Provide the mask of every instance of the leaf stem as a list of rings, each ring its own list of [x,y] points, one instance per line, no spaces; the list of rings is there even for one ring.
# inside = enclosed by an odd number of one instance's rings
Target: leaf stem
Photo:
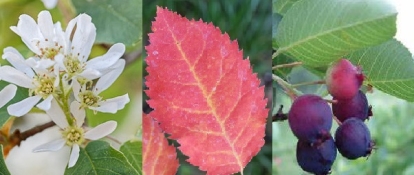
[[[298,66],[304,64],[301,62],[291,62],[293,63],[283,64],[277,65],[272,67],[272,70],[283,68],[290,67]]]

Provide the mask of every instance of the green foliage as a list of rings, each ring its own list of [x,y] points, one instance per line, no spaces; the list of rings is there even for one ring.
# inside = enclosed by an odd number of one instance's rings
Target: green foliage
[[[408,49],[398,41],[394,39],[377,46],[371,47],[354,52],[347,56],[354,64],[359,65],[363,68],[364,74],[368,77],[367,82],[376,88],[382,91],[402,99],[409,101],[414,101],[414,62]]]
[[[298,1],[299,0],[277,0],[273,1],[273,12],[283,15],[289,10],[292,5]]]
[[[126,141],[120,148],[120,150],[125,156],[130,163],[139,173],[140,174],[142,174],[142,142],[140,141]]]
[[[102,141],[92,141],[85,148],[81,148],[79,158],[75,166],[66,170],[65,175],[91,174],[106,174],[110,175],[115,174],[120,174],[139,175],[138,170],[136,170],[122,153],[116,150],[110,146],[108,142]]]
[[[0,156],[0,175],[10,175],[10,172],[8,170],[4,160],[3,153],[2,156]],[[0,150],[3,152],[3,145],[0,145]]]
[[[287,11],[279,25],[277,31],[276,41],[279,46],[278,53],[285,53],[301,61],[306,65],[315,67],[320,66],[327,65],[333,61],[353,51],[367,47],[377,45],[390,39],[396,34],[396,17],[397,13],[394,7],[389,4],[385,1],[371,0],[354,0],[356,1],[340,0],[329,1],[323,0],[307,0],[305,1],[299,1]]]
[[[114,44],[119,42],[123,43],[128,46],[132,46],[139,42],[142,34],[142,28],[141,24],[142,20],[142,16],[141,12],[142,6],[142,1],[138,0],[125,0],[121,2],[117,1],[107,0],[96,1],[82,0],[74,0],[73,3],[78,13],[86,13],[92,17],[92,21],[95,25],[97,29],[97,33],[96,42],[99,43]]]

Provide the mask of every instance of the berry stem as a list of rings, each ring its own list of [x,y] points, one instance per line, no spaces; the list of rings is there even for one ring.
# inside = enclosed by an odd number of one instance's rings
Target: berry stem
[[[307,82],[295,84],[291,85],[291,86],[295,88],[301,86],[309,85],[324,84],[326,83],[325,80],[318,80],[320,81]]]
[[[301,62],[294,62],[290,63],[277,65],[272,67],[272,70],[283,68],[298,66],[304,64]]]
[[[297,90],[290,84],[278,76],[274,74],[272,74],[272,79],[278,83],[286,92],[290,97],[293,101],[296,97],[296,96],[300,95],[304,94],[303,93]]]

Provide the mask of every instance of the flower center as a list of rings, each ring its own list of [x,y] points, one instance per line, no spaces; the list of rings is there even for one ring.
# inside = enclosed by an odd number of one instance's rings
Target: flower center
[[[55,78],[53,77],[51,77],[45,75],[41,76],[35,77],[37,79],[38,85],[34,91],[35,95],[39,95],[43,97],[44,98],[46,98],[51,94],[55,92],[54,82]]]
[[[88,90],[85,91],[80,93],[79,92],[79,97],[81,100],[81,107],[98,107],[98,102],[100,102],[101,98],[100,96],[95,95],[92,91]]]
[[[45,41],[37,41],[36,46],[39,47],[40,51],[41,51],[41,55],[38,56],[41,58],[47,58],[53,60],[54,60],[54,58],[60,51],[63,47],[64,46],[60,46],[59,43],[55,42],[52,42],[47,39],[43,40]]]
[[[79,145],[83,143],[85,139],[84,138],[84,131],[83,129],[79,127],[70,126],[66,128],[62,133],[63,136],[66,141],[66,143],[68,146],[72,146],[73,144],[77,144]]]
[[[69,78],[75,75],[79,74],[83,71],[84,67],[79,60],[75,57],[67,56],[64,61],[64,64],[66,68],[69,75]]]

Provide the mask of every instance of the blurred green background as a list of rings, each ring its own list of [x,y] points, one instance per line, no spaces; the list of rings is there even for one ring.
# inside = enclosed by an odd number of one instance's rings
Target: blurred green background
[[[332,175],[410,175],[414,174],[414,124],[413,120],[414,114],[414,103],[410,103],[384,93],[374,88],[374,93],[367,93],[368,103],[372,105],[373,117],[365,122],[370,130],[372,139],[376,142],[376,148],[368,158],[360,158],[356,160],[349,160],[345,158],[338,152],[336,160],[332,168]],[[296,162],[296,148],[297,138],[292,134],[287,121],[273,123],[273,174],[280,175],[293,174],[295,175],[310,174],[303,171]],[[319,77],[300,67],[295,67],[287,77],[288,81],[295,83],[319,80]],[[283,112],[288,113],[292,102],[288,96],[283,92],[282,88],[275,83],[276,91],[275,95],[277,96],[274,106],[274,113],[276,113],[280,105],[284,105]],[[305,93],[312,93],[320,95],[327,99],[333,98],[327,95],[325,85],[309,85],[298,88]],[[333,136],[338,125],[334,122],[331,133]]]
[[[254,72],[258,73],[258,77],[262,80],[262,85],[266,85],[266,97],[271,103],[272,93],[270,68],[271,62],[271,28],[272,24],[271,9],[272,8],[271,1],[259,0],[167,0],[144,0],[143,3],[143,37],[144,45],[148,45],[148,33],[150,33],[151,23],[154,19],[156,11],[156,6],[166,7],[189,19],[199,20],[200,18],[205,22],[212,22],[215,26],[219,27],[222,33],[227,32],[231,39],[238,40],[239,48],[243,50],[244,56],[250,58]],[[266,143],[259,154],[253,158],[244,171],[244,175],[262,175],[271,174],[271,121],[267,126],[267,136],[265,137]],[[206,174],[195,167],[189,164],[185,161],[187,157],[179,153],[180,167],[177,174],[189,175]],[[146,104],[144,104],[144,111],[148,113],[152,109]],[[144,94],[144,99],[148,98]]]

